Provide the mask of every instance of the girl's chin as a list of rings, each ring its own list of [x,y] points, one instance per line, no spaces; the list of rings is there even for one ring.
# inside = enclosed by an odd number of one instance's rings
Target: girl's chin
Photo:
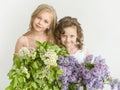
[[[38,32],[42,31],[39,29],[34,29],[34,31]]]
[[[34,27],[34,30],[37,31],[41,31],[41,28],[37,27]]]
[[[77,47],[73,46],[66,46],[67,49],[75,49]]]
[[[66,44],[65,46],[68,48],[75,48],[75,45],[71,44]]]

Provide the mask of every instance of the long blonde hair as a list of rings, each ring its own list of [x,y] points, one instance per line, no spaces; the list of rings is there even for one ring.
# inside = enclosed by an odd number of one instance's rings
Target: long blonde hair
[[[54,38],[53,35],[53,33],[55,29],[55,27],[57,23],[57,15],[55,9],[51,6],[47,4],[40,4],[33,13],[32,13],[30,22],[29,26],[29,30],[32,30],[33,28],[33,21],[34,19],[38,14],[43,12],[44,11],[51,13],[51,14],[53,18],[52,22],[51,22],[49,30],[48,29],[46,33],[50,36],[52,36],[52,38]]]

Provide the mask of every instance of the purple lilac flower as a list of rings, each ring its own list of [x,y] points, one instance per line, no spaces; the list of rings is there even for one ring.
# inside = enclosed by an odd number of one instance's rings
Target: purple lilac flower
[[[78,89],[79,90],[84,90],[83,86],[79,86]]]
[[[87,90],[96,90],[96,88],[92,87],[91,88],[87,87]]]
[[[109,73],[108,68],[106,64],[105,65],[105,60],[100,56],[96,57],[94,59],[92,57],[91,60],[93,59],[95,61],[92,63],[88,60],[89,62],[81,64],[80,68],[81,70],[80,69],[81,74],[82,82],[83,85],[87,85],[85,86],[91,90],[95,88],[98,88],[103,89],[104,87],[104,81],[107,80],[108,77],[110,77],[110,71]],[[91,68],[87,69],[86,66],[86,65],[90,65],[88,67],[92,66],[91,65],[91,64],[95,65]],[[88,59],[89,59],[90,58],[85,58]]]
[[[75,82],[73,83],[77,82],[78,78],[77,80],[76,76],[72,75],[67,77],[69,78],[69,82]]]
[[[84,73],[82,74],[84,79],[90,79],[91,77],[91,72],[89,70],[85,70],[81,73]]]
[[[61,90],[67,90],[67,87],[72,83],[76,83],[80,85],[81,86],[85,86],[89,89],[87,90],[96,90],[98,88],[102,90],[104,87],[104,81],[106,81],[110,76],[110,72],[108,71],[108,67],[105,63],[105,60],[100,56],[96,56],[98,57],[93,58],[93,55],[89,55],[91,56],[86,57],[85,63],[78,64],[77,60],[71,56],[65,57],[67,58],[60,57],[58,61],[59,61],[58,64],[63,71],[63,75],[61,75],[59,79],[63,82],[63,88],[65,88]],[[111,83],[112,88],[115,85]],[[81,90],[81,88],[78,88],[78,90]],[[91,61],[94,60],[93,62]],[[119,85],[118,87],[120,87]]]
[[[68,88],[69,84],[65,84],[64,86],[64,83],[61,89],[62,90],[68,90]]]
[[[68,85],[70,85],[72,83],[77,83],[79,79],[78,74],[79,76],[78,72],[79,74],[78,65],[79,67],[77,60],[74,60],[76,59],[71,56],[67,56],[69,57],[64,58],[60,56],[58,59],[58,63],[59,67],[63,70],[63,74],[61,76],[60,74],[59,80],[61,80],[63,84],[62,89],[63,90],[67,90]]]
[[[67,66],[69,65],[69,61],[62,56],[59,56],[58,59],[58,65]]]
[[[120,82],[118,82],[117,89],[120,90]]]
[[[112,79],[110,83],[111,89],[112,90],[115,88],[118,82],[118,79]]]
[[[67,85],[69,79],[67,78],[69,77],[63,76],[62,81],[63,84],[66,85]]]
[[[104,63],[105,65],[105,58],[104,60],[101,56],[97,56],[94,58],[94,62],[95,64],[98,63]]]
[[[93,59],[93,55],[88,55],[85,60],[85,63],[91,63]]]

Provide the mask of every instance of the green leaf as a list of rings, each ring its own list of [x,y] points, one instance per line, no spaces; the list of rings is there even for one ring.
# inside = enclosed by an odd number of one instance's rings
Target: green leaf
[[[58,86],[53,86],[53,90],[60,90]]]
[[[57,72],[56,73],[60,75],[61,74],[63,74],[63,71],[61,70],[57,70]]]
[[[14,87],[13,89],[12,85],[9,86],[4,89],[7,90],[14,90]]]
[[[86,69],[91,70],[93,67],[94,69],[94,64],[88,63],[86,63],[85,66]]]
[[[31,85],[34,89],[37,89],[38,88],[36,83],[34,82],[32,82]]]
[[[43,47],[46,49],[49,43],[46,41],[43,43]]]
[[[62,87],[62,82],[61,81],[57,81],[58,86],[61,87]]]
[[[71,83],[68,88],[70,89],[68,90],[77,90],[77,86],[76,83]]]
[[[14,65],[18,68],[22,67],[21,66],[21,62],[20,58],[15,57],[17,58],[16,59],[13,64]]]
[[[42,89],[45,90],[50,90],[50,89],[47,85]]]
[[[7,74],[10,80],[10,84],[7,88],[6,86],[6,90],[60,90],[60,89],[62,85],[61,81],[58,81],[58,79],[59,75],[63,73],[58,66],[47,66],[44,62],[44,60],[47,58],[44,58],[46,53],[46,51],[53,51],[58,55],[57,57],[61,55],[63,56],[67,56],[68,54],[65,48],[61,48],[58,46],[47,41],[42,43],[38,41],[36,41],[36,45],[39,47],[35,49],[36,57],[32,59],[30,55],[33,53],[29,53],[31,54],[25,57],[27,58],[21,57],[16,54],[14,54],[14,62],[12,67],[8,73],[9,74]],[[58,58],[56,58],[57,60],[58,62]],[[47,57],[48,59],[50,58],[48,57]],[[53,57],[54,59],[54,56]]]
[[[41,42],[37,41],[35,42],[38,47],[41,46],[43,46]]]
[[[13,83],[12,83],[14,88],[17,86],[18,82],[18,77],[16,77],[13,79]]]
[[[33,62],[32,66],[34,69],[38,69],[39,67],[37,63],[38,62]]]

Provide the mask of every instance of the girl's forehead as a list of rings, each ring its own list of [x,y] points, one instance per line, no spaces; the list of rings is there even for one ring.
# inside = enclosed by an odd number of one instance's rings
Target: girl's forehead
[[[68,30],[77,31],[77,27],[72,25],[72,26],[65,27],[64,30],[65,31],[70,31]]]
[[[53,15],[51,11],[48,9],[44,9],[42,10],[37,14],[39,15],[45,13],[47,13]]]
[[[49,17],[49,19],[53,19],[53,15],[52,12],[44,11],[40,12],[39,12],[37,16],[44,16],[45,18]]]
[[[77,34],[77,28],[75,27],[66,27],[68,28],[64,28],[64,34]]]

